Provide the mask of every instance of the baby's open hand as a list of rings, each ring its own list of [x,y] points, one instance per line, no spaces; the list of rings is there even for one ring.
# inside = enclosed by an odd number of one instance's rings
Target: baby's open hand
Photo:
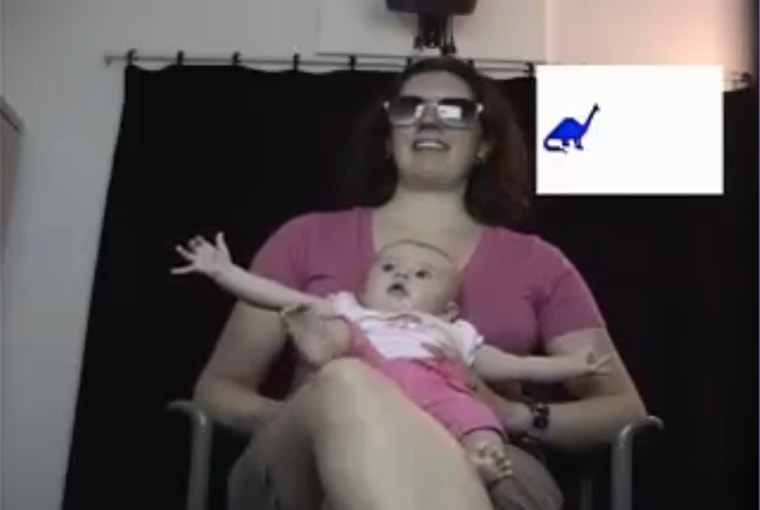
[[[212,278],[216,278],[230,268],[232,265],[230,254],[222,233],[218,233],[215,237],[215,245],[200,236],[195,237],[188,242],[186,246],[177,246],[175,251],[189,264],[171,269],[172,274],[180,275],[194,273],[198,273],[206,275]]]

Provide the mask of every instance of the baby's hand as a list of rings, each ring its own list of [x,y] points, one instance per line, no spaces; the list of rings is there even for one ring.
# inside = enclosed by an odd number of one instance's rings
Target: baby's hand
[[[215,246],[199,235],[188,242],[186,247],[180,246],[175,247],[177,252],[188,264],[184,266],[173,268],[171,272],[178,275],[194,273],[200,273],[215,279],[229,269],[232,265],[230,254],[222,233],[218,233],[215,238]]]
[[[608,375],[611,371],[611,364],[612,356],[608,354],[606,355],[598,356],[591,347],[584,349],[577,354],[573,356],[576,360],[578,362],[581,375],[591,375],[595,376],[600,375]]]

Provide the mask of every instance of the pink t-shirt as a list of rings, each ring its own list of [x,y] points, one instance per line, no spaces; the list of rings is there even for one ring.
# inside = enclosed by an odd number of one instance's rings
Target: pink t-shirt
[[[462,271],[461,307],[463,316],[477,328],[487,343],[516,354],[527,354],[537,349],[540,343],[572,331],[588,328],[604,327],[604,322],[593,296],[577,270],[557,248],[534,235],[521,234],[505,228],[486,227],[471,258]],[[375,257],[376,250],[373,241],[371,209],[356,208],[337,212],[310,213],[288,221],[273,234],[255,256],[251,264],[252,271],[303,291],[323,296],[341,291],[358,292]]]

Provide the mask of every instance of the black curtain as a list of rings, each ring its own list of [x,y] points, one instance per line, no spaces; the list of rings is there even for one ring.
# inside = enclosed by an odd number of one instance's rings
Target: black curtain
[[[185,421],[164,411],[169,400],[190,397],[194,381],[208,356],[234,302],[201,279],[176,279],[167,272],[176,261],[172,246],[190,235],[224,230],[237,262],[246,263],[276,226],[298,213],[342,207],[335,183],[358,116],[388,84],[389,75],[347,71],[322,74],[259,71],[238,67],[173,66],[157,72],[128,66],[125,75],[125,99],[100,242],[65,494],[64,509],[183,508],[189,437]],[[637,508],[755,508],[756,445],[757,245],[757,91],[749,90],[725,94],[726,196],[711,198],[575,198],[538,200],[533,225],[540,234],[562,247],[581,269],[598,297],[618,345],[652,412],[665,418],[668,433],[638,475]],[[535,87],[531,78],[501,81],[500,88],[513,100],[529,144],[534,137]],[[222,508],[225,472],[242,439],[222,434],[215,460],[212,508]]]

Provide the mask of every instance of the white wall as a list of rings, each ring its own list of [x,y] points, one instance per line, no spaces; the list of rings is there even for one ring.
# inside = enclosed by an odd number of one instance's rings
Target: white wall
[[[8,312],[3,381],[3,474],[2,507],[6,510],[54,510],[60,506],[98,236],[122,99],[121,67],[104,67],[101,56],[106,50],[122,51],[132,47],[145,50],[213,53],[239,50],[247,54],[286,55],[315,48],[319,40],[319,2],[312,0],[129,0],[4,0],[3,63],[3,91],[25,122],[26,127],[17,199],[10,231],[9,272],[5,294]],[[611,63],[618,62],[725,63],[731,68],[746,68],[747,51],[741,7],[745,0],[643,0],[634,8],[622,0],[553,0],[545,20],[548,31],[548,56],[553,60]],[[510,53],[511,44],[500,44],[503,58],[521,57]],[[516,9],[529,0],[510,0]],[[350,19],[334,24],[350,26]]]
[[[550,61],[601,64],[712,64],[723,65],[728,72],[754,69],[752,50],[757,44],[750,29],[751,23],[757,24],[757,19],[750,16],[750,2],[746,0],[639,0],[632,2],[617,0],[580,0],[564,1],[556,0],[550,3],[547,28]]]
[[[3,79],[2,81],[3,55],[3,4],[3,0],[0,0],[0,95],[2,95],[2,87]]]
[[[3,63],[3,32],[4,32],[3,28],[4,18],[3,14],[4,6],[4,0],[0,0],[0,95],[2,95],[3,85],[2,73]]]

